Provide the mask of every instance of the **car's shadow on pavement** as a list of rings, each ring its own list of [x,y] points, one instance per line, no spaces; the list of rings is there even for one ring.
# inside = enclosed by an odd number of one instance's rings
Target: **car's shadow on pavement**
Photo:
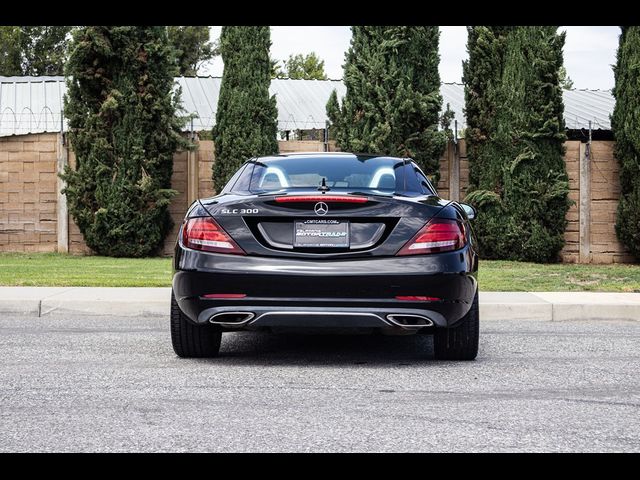
[[[427,364],[434,362],[432,336],[427,335],[394,336],[372,335],[299,334],[287,333],[240,332],[224,334],[219,357],[208,361],[225,364],[247,365],[251,364],[272,365],[303,364],[311,366],[348,365],[377,366]]]

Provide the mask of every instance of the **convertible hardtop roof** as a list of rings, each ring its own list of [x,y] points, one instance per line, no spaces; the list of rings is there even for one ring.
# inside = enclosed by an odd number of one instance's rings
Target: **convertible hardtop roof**
[[[361,153],[341,152],[293,152],[289,153],[285,153],[274,155],[253,158],[249,161],[255,161],[276,160],[286,158],[315,158],[338,157],[347,157],[351,158],[355,157],[360,160],[364,160],[372,158],[383,158],[394,159],[400,161],[407,161],[411,159],[404,157],[397,157],[380,154]]]

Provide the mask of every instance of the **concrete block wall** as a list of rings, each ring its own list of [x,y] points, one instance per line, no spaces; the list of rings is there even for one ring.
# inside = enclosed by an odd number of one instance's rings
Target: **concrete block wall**
[[[439,164],[439,170],[440,176],[437,185],[434,185],[439,195],[443,198],[450,198],[450,175],[448,148],[440,159]]]
[[[566,217],[568,221],[567,227],[565,231],[565,245],[561,252],[561,256],[563,262],[572,263],[578,263],[580,260],[580,227],[579,220],[580,198],[580,182],[579,177],[580,167],[580,141],[567,141],[565,144],[566,151],[565,156],[565,161],[569,182],[569,199],[574,202],[570,207]]]
[[[173,224],[172,229],[165,239],[165,242],[162,254],[170,257],[173,253],[173,246],[181,225],[181,221],[189,205],[187,194],[187,162],[188,152],[184,152],[179,152],[174,155],[174,159],[172,179],[172,188],[179,192],[173,199],[169,207],[169,211]]]
[[[632,257],[618,240],[615,231],[616,213],[619,198],[621,194],[619,178],[619,163],[614,159],[613,151],[615,142],[611,141],[592,142],[590,155],[591,161],[590,184],[590,258],[588,263],[629,263],[633,261]]]
[[[464,139],[460,139],[458,143],[459,159],[460,171],[459,180],[460,178],[459,187],[460,190],[459,197],[462,202],[466,196],[469,184],[469,164],[467,156],[467,152],[466,143]]]
[[[57,247],[57,227],[56,206],[57,200],[56,151],[57,133],[47,133],[15,137],[0,137],[0,251],[23,252],[55,252]]]
[[[459,139],[457,145],[449,143],[439,163],[440,174],[440,178],[436,187],[439,195],[443,198],[453,198],[452,192],[457,188],[458,194],[458,200],[463,201],[466,195],[469,184],[469,172],[466,143],[464,139]],[[457,178],[453,173],[452,169],[457,169],[458,173]]]
[[[57,184],[56,167],[59,136],[53,133],[0,137],[0,251],[35,252],[53,252],[57,250]],[[581,178],[581,166],[585,167],[586,147],[578,141],[567,141],[565,159],[569,178],[570,198],[574,202],[567,214],[568,226],[565,233],[566,244],[560,255],[565,262],[601,263],[626,263],[635,261],[617,240],[614,227],[617,204],[620,194],[618,165],[613,155],[613,142],[601,141],[592,142],[589,161],[589,176]],[[215,194],[211,177],[214,155],[213,141],[198,142],[198,149],[191,154],[180,152],[175,155],[172,185],[179,193],[173,200],[170,210],[174,225],[164,245],[162,254],[171,255],[182,218],[191,202],[188,193],[190,181],[198,184],[190,190],[195,197],[208,197]],[[465,142],[462,138],[456,147],[450,144],[440,161],[441,176],[436,189],[443,198],[452,198],[451,192],[457,188],[460,201],[465,198],[469,182],[468,162]],[[71,254],[91,254],[78,228],[69,215],[68,230],[68,247]],[[324,151],[324,143],[316,141],[278,141],[281,153],[307,151]],[[581,217],[588,220],[588,228],[581,229],[580,204],[586,205]],[[75,166],[74,152],[69,149],[68,156],[70,165]],[[330,141],[328,150],[336,151],[335,141]],[[450,171],[457,168],[457,175]],[[581,190],[581,184],[589,187]]]
[[[68,216],[68,250],[70,254],[81,255],[90,255],[93,253],[90,248],[86,244],[83,235],[70,214]],[[74,169],[76,165],[76,158],[72,148],[69,148],[68,153],[68,157],[69,165]]]
[[[324,145],[322,142],[309,140],[289,141],[284,141],[280,140],[282,141],[278,141],[280,153],[311,152],[324,152]]]
[[[198,170],[198,187],[199,197],[204,198],[215,195],[215,191],[213,187],[212,176],[212,172],[214,160],[214,145],[212,140],[201,140],[199,144],[197,152]]]

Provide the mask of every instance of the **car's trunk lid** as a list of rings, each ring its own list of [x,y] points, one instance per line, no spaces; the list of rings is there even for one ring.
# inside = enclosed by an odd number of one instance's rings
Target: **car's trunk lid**
[[[297,191],[266,195],[221,197],[215,202],[203,201],[203,204],[248,254],[295,256],[299,257],[385,255],[394,254],[429,219],[445,204],[434,197],[429,201],[424,201],[426,197],[409,199],[395,197],[391,195],[375,195],[357,192],[321,194],[316,191]]]

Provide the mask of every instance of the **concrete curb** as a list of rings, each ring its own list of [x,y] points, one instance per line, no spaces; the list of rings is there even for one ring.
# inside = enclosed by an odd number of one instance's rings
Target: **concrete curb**
[[[531,293],[523,292],[480,292],[479,298],[480,306],[480,320],[506,320],[504,319],[516,320],[553,321],[553,305],[549,302],[542,299]]]
[[[50,315],[79,314],[89,316],[131,316],[164,317],[169,315],[170,288],[135,288],[119,287],[103,288],[81,287],[0,287],[0,314],[21,314],[41,317]],[[585,320],[629,320],[640,321],[640,293],[566,292],[480,292],[480,313],[482,321],[503,320],[560,321]]]
[[[40,317],[55,314],[80,314],[90,316],[169,316],[170,288],[140,288],[118,287],[105,288],[79,287],[0,287],[0,314],[19,314],[36,315]]]
[[[42,299],[40,309],[40,316],[51,314],[113,315],[118,316],[169,316],[170,288],[134,288],[120,287],[104,288],[76,287],[47,297]]]
[[[532,294],[552,305],[552,321],[588,320],[640,320],[640,293],[580,292],[539,292]]]

